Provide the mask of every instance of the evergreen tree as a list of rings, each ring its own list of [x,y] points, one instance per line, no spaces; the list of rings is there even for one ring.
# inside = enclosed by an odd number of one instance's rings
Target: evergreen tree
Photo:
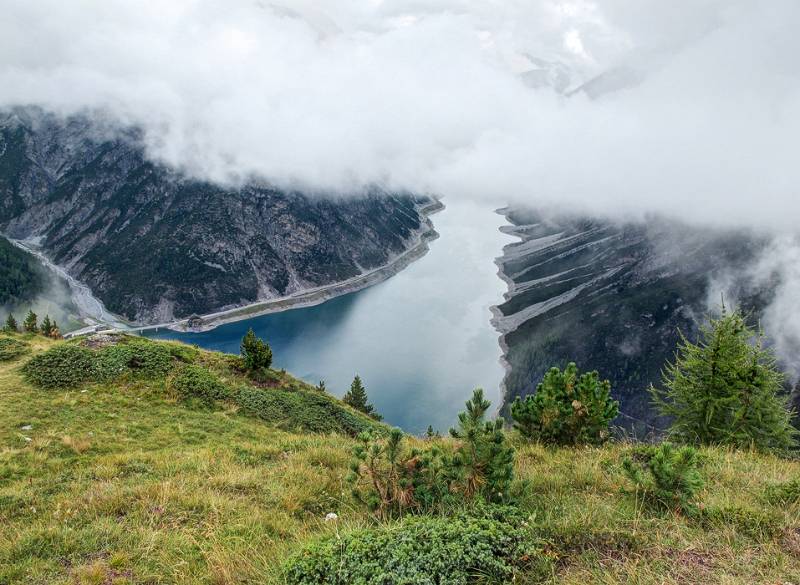
[[[440,438],[441,436],[439,432],[432,427],[432,425],[429,425],[426,431],[426,438],[429,439]]]
[[[381,420],[383,417],[376,412],[373,405],[368,402],[368,398],[366,390],[361,380],[360,376],[356,375],[351,384],[350,390],[346,393],[342,399],[345,404],[368,415],[377,420]]]
[[[513,478],[513,467],[514,449],[507,443],[503,428],[503,420],[499,418],[493,421],[484,420],[492,402],[485,399],[481,388],[474,389],[472,398],[466,402],[466,410],[458,415],[458,428],[450,428],[450,434],[462,442],[454,455],[450,464],[450,469],[456,484],[463,485],[464,495],[469,498],[479,495],[490,501],[501,501],[506,497]]]
[[[40,329],[41,334],[47,337],[51,337],[53,327],[53,323],[50,320],[49,315],[46,315],[41,324]]]
[[[4,326],[4,331],[12,333],[19,331],[19,327],[17,322],[13,315],[14,314],[9,313]]]
[[[255,371],[270,368],[272,361],[272,351],[269,345],[255,335],[251,327],[242,339],[240,348],[242,357],[248,370]]]
[[[704,479],[700,471],[700,455],[693,446],[674,447],[671,443],[666,442],[656,446],[643,446],[636,449],[633,457],[626,457],[623,461],[623,470],[647,501],[670,510],[690,514],[696,511],[695,498],[704,485]]]
[[[51,331],[49,336],[54,339],[60,339],[61,337],[60,331],[56,321],[54,320],[53,319],[52,324]]]
[[[36,314],[30,309],[23,323],[24,331],[31,333],[38,333],[38,318]]]
[[[729,314],[723,305],[721,318],[709,318],[709,324],[701,327],[698,343],[691,343],[682,335],[674,363],[667,364],[663,377],[664,390],[651,387],[651,394],[660,413],[672,418],[671,435],[680,441],[705,444],[727,444],[747,447],[752,446],[763,451],[784,451],[795,444],[795,431],[790,423],[792,414],[787,406],[787,400],[783,393],[784,376],[778,369],[772,352],[765,348],[763,332],[757,333],[747,325],[744,315],[738,310]]]
[[[529,395],[523,400],[519,397],[512,403],[511,413],[515,428],[525,437],[556,444],[598,444],[609,437],[609,425],[619,413],[618,402],[611,398],[609,380],[601,381],[596,371],[580,374],[575,363],[569,363],[563,372],[554,367],[546,374],[533,395]]]

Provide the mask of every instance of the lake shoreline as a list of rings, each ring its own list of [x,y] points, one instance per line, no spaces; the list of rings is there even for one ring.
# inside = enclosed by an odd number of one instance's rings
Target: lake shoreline
[[[132,332],[139,332],[166,329],[183,333],[197,333],[209,331],[225,324],[289,310],[317,305],[337,297],[359,291],[384,281],[400,272],[427,254],[430,243],[440,237],[430,220],[431,216],[445,209],[445,205],[437,199],[430,203],[420,207],[418,211],[422,218],[422,225],[416,236],[416,243],[384,265],[343,281],[301,291],[285,297],[263,300],[198,316],[194,316],[165,323],[128,328]]]
[[[499,334],[498,343],[501,349],[501,355],[499,360],[504,372],[500,385],[500,393],[501,401],[497,408],[497,414],[502,415],[502,411],[507,407],[508,399],[508,394],[506,381],[511,374],[513,368],[507,358],[509,347],[505,336],[514,330],[502,326],[503,315],[499,307],[504,302],[508,300],[514,292],[516,285],[512,279],[505,274],[504,267],[504,260],[507,248],[520,242],[512,242],[503,246],[500,256],[495,258],[494,262],[497,267],[497,275],[507,286],[507,290],[503,295],[503,301],[490,307],[492,315],[490,323]],[[509,219],[511,207],[497,208],[494,212],[506,219],[509,224],[500,228],[501,232],[507,235],[519,238],[521,243],[525,239],[518,233],[517,228]]]

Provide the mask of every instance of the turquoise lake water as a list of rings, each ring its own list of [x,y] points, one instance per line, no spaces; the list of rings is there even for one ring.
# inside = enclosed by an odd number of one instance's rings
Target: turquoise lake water
[[[498,335],[490,323],[490,307],[502,301],[505,284],[500,280],[494,260],[511,238],[497,231],[505,219],[479,204],[445,201],[447,208],[431,218],[441,237],[431,243],[431,252],[399,274],[378,285],[307,308],[300,308],[232,323],[201,333],[178,333],[164,329],[149,335],[153,337],[179,340],[215,350],[238,354],[240,340],[250,326],[273,347],[274,365],[313,383],[324,379],[330,393],[343,396],[355,374],[360,374],[372,402],[388,422],[412,433],[423,433],[429,424],[445,433],[475,386],[483,387],[496,408],[500,402],[500,386],[503,375]]]

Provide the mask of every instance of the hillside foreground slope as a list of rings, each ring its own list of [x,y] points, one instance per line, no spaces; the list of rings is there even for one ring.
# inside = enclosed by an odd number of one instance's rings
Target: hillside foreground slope
[[[234,370],[232,358],[174,343],[141,342],[165,347],[174,361],[163,375],[143,376],[129,370],[102,382],[85,381],[70,389],[34,387],[25,380],[20,369],[31,358],[60,343],[37,336],[12,336],[27,345],[25,353],[0,362],[0,584],[284,583],[286,560],[314,540],[377,525],[371,513],[352,498],[346,479],[355,432],[364,427],[381,432],[383,427],[284,372],[273,372],[256,385]],[[546,448],[514,437],[517,503],[536,539],[548,571],[516,575],[519,583],[800,583],[800,490],[782,489],[800,477],[799,462],[755,453],[711,448],[702,449],[706,485],[699,498],[700,516],[693,518],[645,509],[621,471],[621,461],[632,445],[618,443],[599,448]],[[213,372],[222,382],[254,392],[252,402],[244,405],[222,399],[210,404],[181,400],[175,390],[175,378],[189,366]],[[326,522],[329,512],[338,517]]]

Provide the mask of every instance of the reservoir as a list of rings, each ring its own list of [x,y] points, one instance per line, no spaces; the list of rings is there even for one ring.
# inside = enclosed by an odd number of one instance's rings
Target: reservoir
[[[500,363],[501,351],[496,330],[492,327],[490,306],[500,303],[507,286],[498,276],[494,260],[512,238],[498,231],[506,221],[491,208],[475,203],[445,201],[446,208],[431,218],[440,237],[430,243],[430,252],[400,273],[377,285],[310,307],[298,308],[222,325],[208,332],[182,333],[164,329],[149,333],[150,338],[175,339],[209,349],[238,354],[240,340],[250,327],[272,346],[274,368],[283,368],[309,382],[325,381],[328,391],[337,396],[345,394],[355,374],[361,375],[370,399],[386,421],[411,433],[423,433],[429,425],[445,434],[475,387],[483,387],[495,410],[500,404],[500,387],[504,373]]]

